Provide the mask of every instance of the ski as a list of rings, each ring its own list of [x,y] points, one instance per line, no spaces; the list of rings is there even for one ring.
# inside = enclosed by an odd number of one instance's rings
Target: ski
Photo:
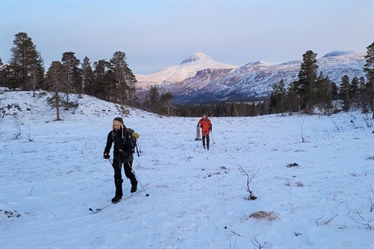
[[[128,199],[135,194],[142,192],[144,191],[140,189],[139,189],[135,192],[131,193],[128,195],[120,199],[118,202],[114,203],[111,202],[102,206],[103,207],[94,208],[96,209],[90,208],[89,207],[89,211],[91,211],[93,213],[97,213],[108,207],[112,205],[117,204],[123,201]],[[150,184],[145,184],[145,186],[147,186]],[[146,196],[149,196],[149,194],[146,194]]]
[[[89,208],[89,212],[90,211],[94,213],[97,213],[110,206],[116,204],[120,203],[120,202],[130,198],[130,197],[139,192],[141,192],[143,191],[139,190],[135,192],[128,195],[129,196],[124,197],[118,201],[119,202],[113,203],[111,202],[101,207],[94,209],[93,208]]]

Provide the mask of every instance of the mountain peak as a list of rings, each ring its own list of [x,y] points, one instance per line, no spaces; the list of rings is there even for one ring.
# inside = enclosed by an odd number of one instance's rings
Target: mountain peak
[[[212,60],[210,61],[214,60],[209,56],[201,52],[198,52],[194,54],[187,58],[182,61],[181,65],[184,64],[191,62],[203,60]]]

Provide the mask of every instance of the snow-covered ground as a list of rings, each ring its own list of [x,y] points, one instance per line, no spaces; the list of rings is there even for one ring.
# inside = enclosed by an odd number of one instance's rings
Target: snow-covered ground
[[[46,96],[38,92],[35,99],[30,92],[5,92],[0,95],[0,106],[6,115],[0,119],[0,178],[1,182],[0,201],[0,249],[31,248],[137,248],[165,248],[169,249],[208,248],[374,248],[374,128],[367,126],[374,121],[359,112],[342,113],[331,116],[307,116],[298,114],[282,117],[278,115],[251,117],[211,118],[213,129],[210,151],[204,150],[200,141],[195,141],[195,128],[199,118],[166,117],[131,109],[129,117],[124,117],[125,124],[140,133],[139,143],[142,152],[140,158],[135,155],[134,170],[145,191],[139,184],[139,192],[128,199],[94,214],[89,210],[109,203],[114,194],[113,171],[109,161],[102,158],[107,134],[111,130],[113,117],[120,116],[117,105],[86,96],[76,99],[79,105],[76,110],[61,110],[62,121],[55,121],[55,110],[46,105]],[[258,199],[248,200],[247,185]],[[125,193],[129,193],[130,183],[126,179],[123,184]]]

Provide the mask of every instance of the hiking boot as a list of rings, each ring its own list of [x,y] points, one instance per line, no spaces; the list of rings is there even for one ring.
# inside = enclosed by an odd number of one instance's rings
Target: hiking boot
[[[139,182],[135,181],[133,183],[132,181],[132,186],[130,192],[133,193],[137,191],[137,183]]]
[[[122,196],[117,196],[116,194],[116,196],[112,198],[112,203],[115,204],[119,202],[120,202],[120,201],[122,198]]]

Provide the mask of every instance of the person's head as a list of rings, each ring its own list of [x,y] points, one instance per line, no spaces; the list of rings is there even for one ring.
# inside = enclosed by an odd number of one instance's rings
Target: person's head
[[[123,130],[124,126],[123,119],[120,117],[116,117],[115,119],[114,117],[113,124],[113,129],[116,130],[120,130],[122,128]]]
[[[203,113],[202,116],[203,119],[206,119],[207,117],[206,113]]]

